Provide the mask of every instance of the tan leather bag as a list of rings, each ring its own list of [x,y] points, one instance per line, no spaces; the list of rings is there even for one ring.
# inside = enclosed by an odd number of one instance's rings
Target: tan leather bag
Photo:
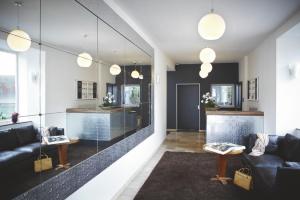
[[[250,169],[246,168],[242,168],[240,169],[236,171],[235,170],[234,180],[234,184],[249,191],[250,189],[251,191],[252,185],[252,178]]]
[[[52,158],[48,157],[48,155],[44,154],[42,154],[38,159],[34,161],[34,170],[35,172],[39,172],[47,170],[52,169]]]

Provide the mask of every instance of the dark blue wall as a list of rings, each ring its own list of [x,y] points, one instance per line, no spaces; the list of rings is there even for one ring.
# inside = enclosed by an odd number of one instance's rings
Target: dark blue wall
[[[239,81],[239,70],[238,63],[213,63],[213,69],[207,78],[204,79],[200,78],[199,74],[200,68],[200,64],[186,64],[176,65],[176,71],[171,71],[167,73],[167,129],[176,129],[176,84],[181,83],[200,83],[201,97],[205,93],[210,91],[211,84],[237,84]],[[200,107],[200,129],[205,131],[206,127],[206,118],[204,109],[202,105]],[[188,103],[188,97],[187,99],[187,105]]]

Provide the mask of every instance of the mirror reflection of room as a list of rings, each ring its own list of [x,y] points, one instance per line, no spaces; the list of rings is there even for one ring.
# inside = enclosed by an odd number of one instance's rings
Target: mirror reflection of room
[[[139,130],[150,125],[151,121],[151,57],[107,24],[84,8],[75,1],[49,1],[43,0],[15,1],[5,0],[0,2],[0,173],[0,199],[10,199],[19,195],[85,160]]]

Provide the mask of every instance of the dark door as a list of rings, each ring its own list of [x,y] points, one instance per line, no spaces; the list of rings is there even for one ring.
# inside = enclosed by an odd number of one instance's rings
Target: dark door
[[[198,106],[200,106],[199,103],[199,85],[194,85],[190,84],[192,85],[177,85],[177,129],[184,130],[199,130],[199,110]]]

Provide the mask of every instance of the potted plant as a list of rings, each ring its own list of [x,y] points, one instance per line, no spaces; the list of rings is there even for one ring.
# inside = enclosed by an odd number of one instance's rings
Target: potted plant
[[[108,92],[106,96],[104,97],[103,98],[103,103],[101,107],[105,109],[109,109],[110,108],[115,107],[116,100],[115,99],[113,94],[109,92]]]
[[[202,96],[202,98],[201,103],[204,104],[205,110],[208,111],[213,111],[218,110],[218,108],[215,102],[215,99],[213,98],[209,92],[208,92]]]

